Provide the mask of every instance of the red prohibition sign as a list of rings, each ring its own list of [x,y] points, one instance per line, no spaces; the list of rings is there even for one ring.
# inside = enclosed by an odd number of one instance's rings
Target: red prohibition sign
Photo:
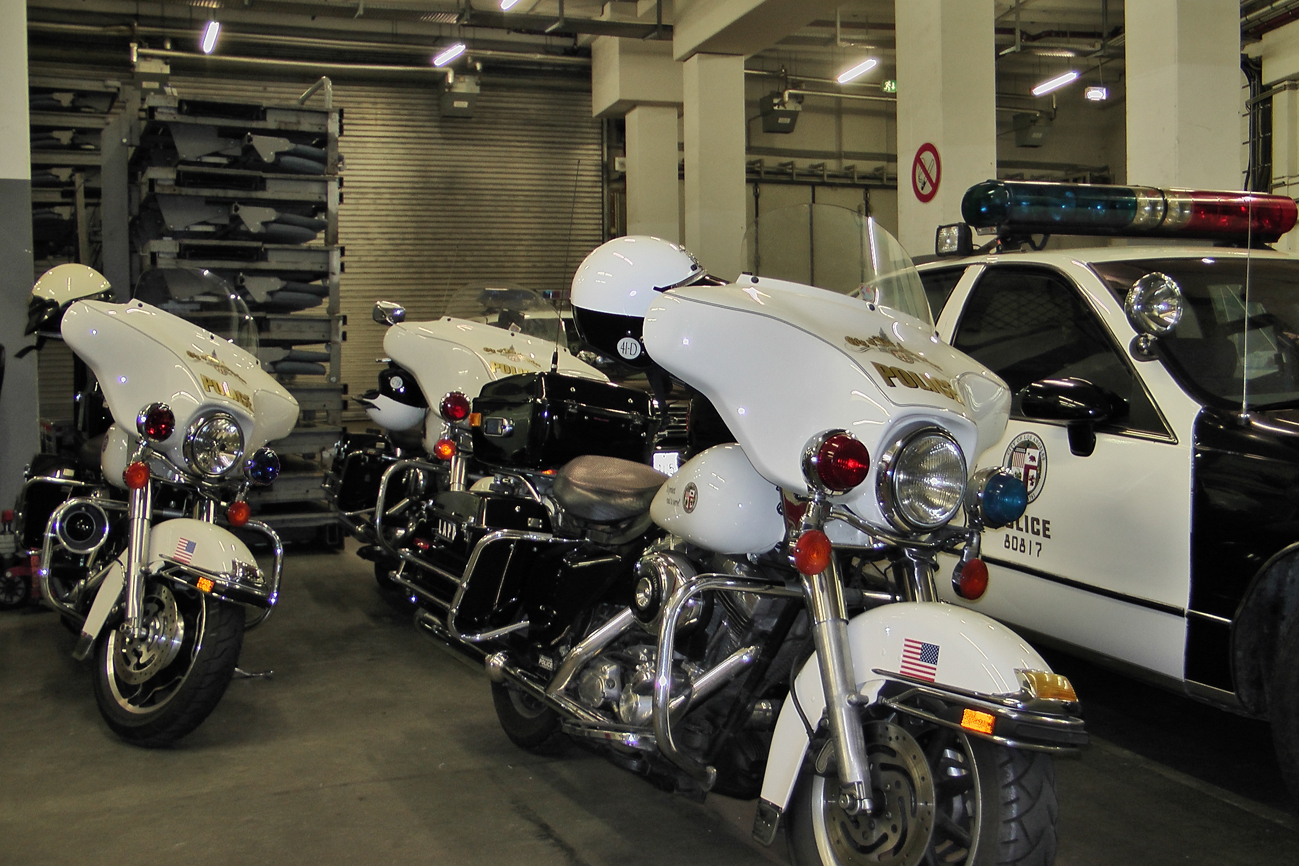
[[[912,172],[912,181],[913,191],[917,199],[924,204],[931,201],[937,193],[941,179],[941,161],[936,147],[928,142],[921,145],[913,159]]]

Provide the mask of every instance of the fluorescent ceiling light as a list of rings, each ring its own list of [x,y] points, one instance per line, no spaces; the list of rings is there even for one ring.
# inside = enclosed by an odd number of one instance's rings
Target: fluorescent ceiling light
[[[1108,96],[1108,92],[1106,87],[1102,85],[1090,85],[1085,90],[1085,98],[1089,101],[1102,101],[1106,100]]]
[[[437,67],[445,66],[465,52],[466,48],[465,43],[457,43],[444,50],[433,58],[433,65]]]
[[[502,11],[506,11],[510,9],[517,4],[520,0],[500,0],[500,8]]]
[[[1028,50],[1036,56],[1051,57],[1061,57],[1066,58],[1078,56],[1074,50],[1064,48],[1033,48]]]
[[[213,51],[219,35],[221,26],[219,22],[215,21],[209,21],[204,29],[200,45],[202,52],[210,55]]]
[[[845,84],[859,77],[874,67],[878,64],[878,60],[874,58],[869,58],[844,72],[838,76],[838,83]]]
[[[1033,96],[1041,96],[1054,91],[1076,80],[1079,76],[1078,71],[1070,71],[1061,75],[1043,82],[1032,89]]]

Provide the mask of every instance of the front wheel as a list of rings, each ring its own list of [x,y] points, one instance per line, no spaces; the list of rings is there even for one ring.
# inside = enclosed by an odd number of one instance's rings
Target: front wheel
[[[875,813],[851,815],[839,807],[833,744],[829,742],[800,775],[788,815],[787,834],[792,861],[799,866],[858,866],[915,866],[921,864],[1048,866],[1055,860],[1057,809],[1053,760],[1046,754],[1002,747],[951,729],[905,719],[866,722],[864,732],[872,774]]]
[[[111,729],[132,744],[149,747],[168,746],[195,729],[215,709],[232,677],[238,660],[246,617],[242,606],[221,601],[193,590],[151,580],[146,586],[143,604],[145,637],[132,639],[121,626],[108,631],[98,642],[93,682],[98,708]]]

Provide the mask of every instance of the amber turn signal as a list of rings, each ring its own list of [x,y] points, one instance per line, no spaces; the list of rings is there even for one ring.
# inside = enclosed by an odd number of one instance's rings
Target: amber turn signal
[[[433,450],[434,457],[441,460],[449,460],[455,456],[457,449],[454,441],[447,438],[441,438],[435,444]]]
[[[1049,671],[1029,670],[1017,670],[1021,685],[1034,697],[1041,699],[1074,702],[1078,700],[1076,693],[1071,683],[1066,677]]]
[[[150,471],[147,464],[140,461],[130,463],[123,472],[123,480],[127,487],[132,490],[138,490],[143,488],[148,485],[150,478]]]
[[[250,518],[251,514],[251,507],[246,501],[235,501],[228,506],[226,516],[230,525],[237,527],[244,526]]]
[[[794,547],[793,554],[794,565],[799,572],[808,576],[819,574],[829,566],[832,553],[832,545],[825,533],[819,530],[808,530],[801,534]]]
[[[209,578],[203,577],[199,577],[196,581],[195,586],[201,591],[205,593],[210,593],[214,587],[214,581]]]

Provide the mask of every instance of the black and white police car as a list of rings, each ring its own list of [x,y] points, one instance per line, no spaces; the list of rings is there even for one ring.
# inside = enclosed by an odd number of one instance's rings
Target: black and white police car
[[[938,229],[939,252],[950,255],[919,267],[942,338],[997,372],[1016,394],[1005,438],[983,461],[1012,467],[1028,487],[1028,508],[1011,527],[984,533],[982,555],[991,572],[987,590],[977,601],[966,601],[945,585],[944,597],[1000,618],[1028,634],[1108,661],[1222,707],[1270,718],[1287,783],[1299,801],[1299,260],[1267,247],[1296,224],[1295,200],[1258,194],[1161,190],[1148,188],[990,181],[966,191],[961,224]],[[1114,245],[1047,252],[1039,240],[1043,233],[1145,238]],[[975,254],[972,228],[997,234],[987,250]]]

